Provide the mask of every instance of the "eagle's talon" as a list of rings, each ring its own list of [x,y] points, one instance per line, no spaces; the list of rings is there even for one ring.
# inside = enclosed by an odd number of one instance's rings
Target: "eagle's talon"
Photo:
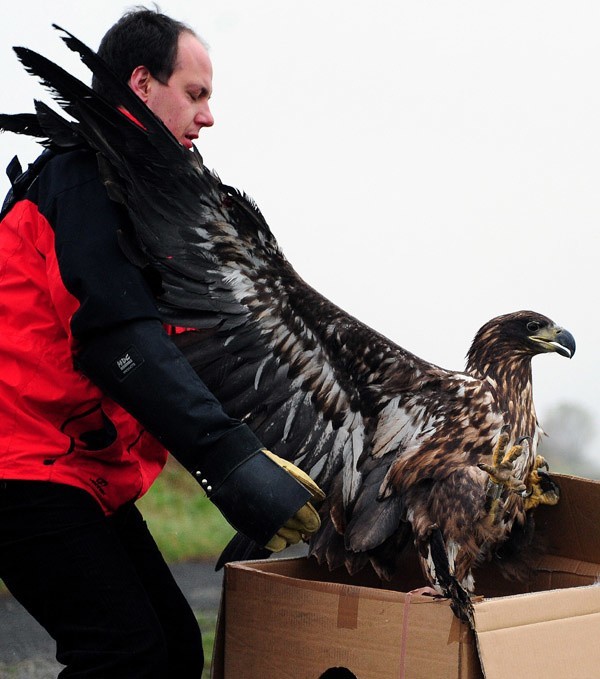
[[[549,464],[545,458],[541,455],[536,455],[532,472],[532,474],[537,471],[538,471],[542,468],[549,472]],[[542,473],[544,472],[539,472]]]
[[[528,486],[514,474],[514,463],[524,452],[528,452],[528,445],[529,437],[522,437],[507,451],[509,435],[504,428],[492,453],[492,464],[478,463],[477,467],[488,474],[488,479],[486,489],[485,510],[487,515],[486,520],[490,525],[494,525],[501,519],[503,503],[501,497],[504,490],[516,493],[524,497],[528,490]]]
[[[524,503],[524,507],[526,511],[533,509],[540,505],[555,505],[559,502],[560,496],[560,489],[547,471],[542,471],[542,467],[548,471],[549,467],[547,461],[539,454],[536,458],[533,469],[527,479],[528,494]]]
[[[523,437],[506,452],[509,438],[508,434],[503,432],[499,438],[492,455],[492,466],[485,463],[479,463],[477,466],[488,474],[489,478],[488,483],[488,495],[498,496],[498,486],[499,486],[518,493],[522,493],[526,491],[527,487],[525,483],[514,475],[514,461],[521,456],[528,447],[528,437]]]

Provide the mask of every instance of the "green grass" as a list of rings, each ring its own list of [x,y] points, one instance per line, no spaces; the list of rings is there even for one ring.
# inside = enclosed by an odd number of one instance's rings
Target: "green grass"
[[[215,611],[215,615],[211,615],[203,613],[197,613],[196,616],[197,620],[202,632],[202,637],[204,656],[204,669],[203,676],[210,676],[210,672],[212,663],[212,656],[216,633],[217,614]]]
[[[206,497],[195,480],[174,460],[170,459],[166,467],[146,495],[139,500],[137,504],[145,518],[156,541],[167,562],[171,563],[193,559],[214,557],[218,555],[235,532],[227,523],[219,512]]]

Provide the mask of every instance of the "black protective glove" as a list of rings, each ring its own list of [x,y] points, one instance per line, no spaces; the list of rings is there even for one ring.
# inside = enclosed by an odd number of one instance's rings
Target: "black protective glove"
[[[267,450],[262,449],[243,459],[239,465],[231,464],[234,456],[221,458],[225,465],[207,465],[208,469],[193,471],[194,475],[205,490],[209,498],[237,530],[271,551],[278,552],[315,532],[320,527],[320,517],[311,502],[324,500],[324,495],[312,479],[298,468]],[[214,486],[216,478],[219,486]]]
[[[76,357],[76,365],[109,396],[123,407],[154,435],[195,478],[232,527],[275,552],[319,528],[319,517],[310,503],[311,498],[322,499],[321,490],[296,467],[286,462],[287,472],[280,458],[265,452],[261,443],[246,425],[227,416],[219,404],[166,333],[159,320],[150,319],[130,322],[82,342]]]
[[[302,539],[306,539],[320,527],[320,517],[313,504],[320,504],[325,498],[325,494],[313,480],[303,471],[288,461],[277,456],[268,450],[262,451],[289,473],[311,493],[311,501],[299,509],[297,513],[285,523],[265,546],[269,551],[278,552],[293,544],[297,543]]]

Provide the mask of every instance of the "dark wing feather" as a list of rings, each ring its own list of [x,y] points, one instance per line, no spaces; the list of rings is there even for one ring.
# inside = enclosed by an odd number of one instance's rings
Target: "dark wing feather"
[[[17,114],[0,114],[0,130],[37,137],[44,146],[65,148],[74,147],[82,142],[74,126],[44,104],[40,102],[35,102],[36,113],[32,114],[25,113]]]
[[[18,114],[0,114],[0,130],[42,138],[47,136],[43,130],[36,114],[24,113]]]

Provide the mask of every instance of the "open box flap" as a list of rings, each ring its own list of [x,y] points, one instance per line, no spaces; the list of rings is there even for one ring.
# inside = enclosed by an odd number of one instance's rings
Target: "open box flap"
[[[558,590],[486,600],[475,604],[475,622],[478,651],[485,679],[500,679],[533,676],[561,679],[565,677],[592,678],[600,676],[600,586],[592,586]]]
[[[561,489],[561,499],[556,507],[539,507],[535,515],[536,529],[543,535],[550,553],[580,561],[600,564],[600,482],[571,476],[553,474]]]

